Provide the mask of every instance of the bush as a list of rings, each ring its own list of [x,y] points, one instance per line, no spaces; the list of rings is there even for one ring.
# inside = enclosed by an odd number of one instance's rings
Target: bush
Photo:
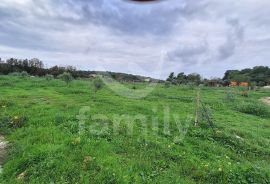
[[[234,102],[236,99],[235,93],[232,91],[226,91],[225,100],[228,102]]]
[[[64,72],[64,73],[58,76],[58,78],[62,79],[65,83],[66,81],[67,86],[73,79],[73,78],[71,74],[67,72]]]
[[[18,76],[22,75],[18,72],[13,72],[8,74],[11,76]]]
[[[23,77],[28,77],[30,75],[25,71],[24,71],[20,73],[20,76]]]
[[[46,74],[45,77],[46,80],[49,81],[53,80],[54,78],[54,76],[49,74]]]
[[[263,117],[270,117],[270,111],[267,106],[263,105],[264,104],[253,102],[255,103],[248,102],[244,102],[239,104],[236,106],[237,111],[244,113],[258,116]]]
[[[23,127],[26,123],[27,121],[27,117],[23,116],[16,116],[12,117],[4,117],[0,118],[0,130],[6,133],[11,129],[15,129]]]
[[[21,73],[19,72],[14,72],[8,74],[11,76],[13,76],[26,77],[30,75],[25,71],[22,72]]]
[[[93,85],[94,83],[94,87],[95,93],[100,90],[101,90],[103,86],[103,82],[99,79],[95,79]]]
[[[11,120],[11,125],[9,125],[13,128],[21,128],[26,123],[27,119],[26,117],[22,116],[14,116]]]
[[[171,84],[169,81],[166,81],[164,84],[165,89],[166,88],[169,88]]]
[[[248,91],[241,91],[240,95],[244,97],[248,97]]]
[[[188,88],[193,90],[194,88],[195,90],[196,84],[193,82],[188,82],[187,85]]]

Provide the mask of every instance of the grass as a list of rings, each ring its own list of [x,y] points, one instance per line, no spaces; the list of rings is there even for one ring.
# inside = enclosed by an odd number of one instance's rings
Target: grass
[[[189,118],[194,115],[194,101],[197,89],[185,86],[174,86],[166,87],[160,84],[146,97],[139,99],[129,99],[116,94],[106,85],[95,94],[93,82],[86,80],[75,80],[69,86],[60,80],[53,80],[49,81],[44,78],[22,78],[14,76],[0,76],[0,134],[4,134],[10,143],[9,152],[6,163],[0,176],[0,183],[161,183],[270,183],[270,118],[266,115],[269,111],[269,107],[264,106],[258,101],[261,97],[270,96],[270,91],[250,91],[248,97],[243,97],[235,89],[233,99],[227,98],[228,88],[201,88],[202,101],[212,109],[215,127],[214,131],[206,126],[194,127]],[[86,106],[90,108],[85,113],[85,134],[79,134],[79,122],[78,117],[81,109]],[[169,111],[169,134],[163,131],[165,118]],[[136,90],[144,88],[145,84],[124,84],[131,89],[136,85]],[[139,123],[143,120],[138,119],[133,122],[132,117],[143,115],[145,123]],[[158,121],[157,130],[150,126],[154,118]],[[177,115],[180,119],[181,134],[179,134],[178,123],[174,120]],[[127,130],[130,123],[134,125],[132,133]],[[112,128],[119,122],[118,131]]]

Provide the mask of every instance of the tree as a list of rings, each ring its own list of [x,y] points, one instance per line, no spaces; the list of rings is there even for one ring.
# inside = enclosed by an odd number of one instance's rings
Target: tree
[[[97,93],[97,91],[101,90],[103,86],[103,83],[101,79],[95,79],[93,83],[94,85],[94,92]]]
[[[238,82],[249,82],[256,83],[256,85],[262,86],[270,84],[270,80],[269,82],[270,76],[270,68],[266,66],[255,66],[255,67],[251,69],[235,70],[229,70],[225,72],[225,76],[224,74],[223,80],[230,81],[235,80]]]
[[[167,81],[172,82],[173,80],[174,78],[175,80],[174,72],[171,72],[168,78],[167,77]]]
[[[44,68],[44,65],[42,61],[36,58],[34,58],[30,60],[29,63],[30,67],[38,68],[41,69],[39,68]]]
[[[73,78],[71,74],[67,72],[65,72],[57,77],[59,77],[59,78],[66,82],[67,86],[73,79]]]
[[[183,73],[185,72],[182,72],[178,74],[176,78],[177,82],[180,84],[186,84],[187,76]]]
[[[192,73],[187,76],[187,80],[190,84],[191,83],[198,85],[200,84],[202,78],[199,74],[195,73]]]
[[[65,72],[65,68],[63,67],[54,66],[50,68],[48,72],[50,72],[48,73],[54,75],[54,77],[58,76],[63,73]]]

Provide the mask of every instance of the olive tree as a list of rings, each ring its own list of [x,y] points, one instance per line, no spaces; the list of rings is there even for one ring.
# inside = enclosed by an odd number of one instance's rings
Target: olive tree
[[[58,78],[62,79],[65,83],[66,81],[67,86],[73,79],[73,78],[71,74],[67,72],[63,72],[65,73],[59,75]]]

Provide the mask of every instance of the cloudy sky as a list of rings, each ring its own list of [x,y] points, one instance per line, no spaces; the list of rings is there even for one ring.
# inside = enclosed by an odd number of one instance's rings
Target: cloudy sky
[[[224,1],[216,0],[165,0],[158,3],[149,3],[145,4],[131,3],[127,0],[0,0],[0,57],[6,59],[10,57],[23,58],[40,58],[48,67],[54,65],[73,65],[80,69],[124,72],[161,78],[165,78],[171,71],[190,73],[196,72],[201,74],[205,77],[221,77],[227,69],[240,69],[257,65],[270,66],[270,0],[228,0]]]

